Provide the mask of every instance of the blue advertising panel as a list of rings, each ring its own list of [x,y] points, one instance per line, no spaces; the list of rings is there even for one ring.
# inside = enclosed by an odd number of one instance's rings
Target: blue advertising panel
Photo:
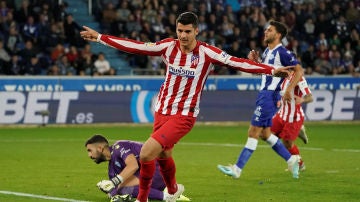
[[[114,92],[82,92],[78,91],[50,92],[18,92],[0,92],[0,124],[44,124],[42,123],[73,124],[108,123],[148,123],[153,122],[154,106],[157,96],[157,91]],[[204,91],[200,107],[200,113],[198,117],[198,121],[249,121],[253,113],[257,91]],[[360,120],[360,90],[313,90],[314,101],[304,106],[304,110],[307,120],[313,121],[328,120]]]
[[[0,91],[12,92],[13,91],[28,92],[39,91],[37,92],[52,91],[70,91],[93,92],[117,92],[140,91],[157,91],[160,87],[164,79],[162,76],[152,76],[150,77],[0,77]],[[225,90],[235,90],[239,91],[250,90],[257,90],[260,86],[260,76],[249,77],[227,76],[209,76],[205,85],[204,90],[208,91]],[[336,90],[340,89],[355,90],[360,87],[360,78],[353,77],[347,76],[349,77],[308,77],[307,80],[311,89],[314,90]]]

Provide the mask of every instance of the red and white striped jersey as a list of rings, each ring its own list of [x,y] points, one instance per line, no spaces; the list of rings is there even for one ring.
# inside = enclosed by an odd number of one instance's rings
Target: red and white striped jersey
[[[295,104],[295,102],[294,95],[300,97],[311,94],[311,91],[307,83],[306,78],[302,77],[295,87],[292,93],[292,98],[291,102],[284,101],[284,100],[285,99],[281,98],[281,107],[277,113],[279,114],[282,119],[283,120],[290,123],[294,122],[299,121],[304,118],[304,113],[301,104]],[[282,95],[288,86],[292,77],[285,79],[281,85],[281,93]]]
[[[250,73],[262,73],[271,75],[274,68],[267,65],[254,62],[250,60],[231,56],[222,50],[201,41],[197,41],[197,45],[193,51],[189,53],[185,53],[180,50],[180,42],[176,39],[169,38],[153,43],[148,43],[106,35],[100,35],[97,40],[104,44],[128,53],[155,56],[160,56],[166,65],[166,70],[165,79],[160,89],[155,107],[155,111],[166,115],[171,115],[180,114],[186,116],[196,117],[199,112],[199,106],[202,90],[208,76],[214,65],[218,65],[227,67]]]

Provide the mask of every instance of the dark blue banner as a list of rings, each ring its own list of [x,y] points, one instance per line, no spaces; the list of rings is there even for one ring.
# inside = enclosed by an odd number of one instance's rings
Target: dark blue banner
[[[113,123],[148,123],[153,122],[154,106],[157,96],[157,91],[114,92],[89,92],[68,91],[64,92],[0,92],[0,124],[41,124],[45,123],[70,124]],[[200,107],[200,113],[198,117],[198,121],[249,121],[252,115],[254,110],[257,91],[204,91]],[[360,120],[360,90],[318,90],[313,92],[314,101],[304,106],[306,119],[315,121],[326,120]]]
[[[15,91],[26,92],[41,92],[64,91],[98,92],[114,92],[147,91],[157,91],[160,87],[164,78],[158,76],[156,77],[0,77],[0,91],[4,91],[11,92]],[[207,81],[204,88],[206,91],[227,90],[243,91],[244,90],[258,90],[260,86],[260,76],[248,77],[226,76],[210,76]],[[308,77],[307,80],[311,89],[314,90],[336,90],[340,89],[355,90],[360,87],[360,78],[350,77]]]

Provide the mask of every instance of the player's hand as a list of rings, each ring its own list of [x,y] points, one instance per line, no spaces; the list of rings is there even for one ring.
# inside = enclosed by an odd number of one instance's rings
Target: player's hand
[[[84,31],[81,31],[80,33],[81,37],[85,40],[96,42],[99,35],[100,34],[96,31],[86,26],[83,26]]]
[[[251,50],[248,55],[248,59],[254,61],[255,62],[259,62],[258,58],[259,60],[259,51]]]
[[[116,176],[112,178],[109,180],[103,180],[98,183],[97,184],[98,188],[102,191],[106,193],[108,193],[113,189],[123,182],[123,178],[119,175],[116,175]]]
[[[97,186],[98,188],[105,193],[108,193],[112,191],[115,187],[114,183],[110,180],[103,180],[99,182],[98,181]]]

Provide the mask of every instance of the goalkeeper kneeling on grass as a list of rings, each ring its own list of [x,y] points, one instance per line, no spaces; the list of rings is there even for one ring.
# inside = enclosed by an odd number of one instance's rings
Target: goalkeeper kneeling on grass
[[[139,178],[140,166],[139,159],[142,143],[126,140],[121,140],[117,141],[112,145],[110,145],[107,139],[101,135],[95,135],[86,141],[85,145],[89,157],[94,160],[94,162],[98,164],[102,162],[108,161],[108,172],[109,180],[102,180],[97,183],[97,187],[102,191],[108,194],[112,202],[131,201],[137,197],[139,190]],[[156,170],[153,178],[149,195],[149,199],[155,200],[166,201],[171,195],[164,190],[166,186],[160,173],[159,166],[156,164]],[[182,195],[176,201],[190,201],[190,199]]]

